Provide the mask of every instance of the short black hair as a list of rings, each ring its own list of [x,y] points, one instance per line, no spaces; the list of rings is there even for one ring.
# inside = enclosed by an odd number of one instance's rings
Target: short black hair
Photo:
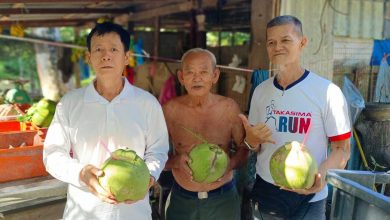
[[[302,24],[300,20],[297,18],[293,16],[289,15],[285,15],[281,16],[278,16],[274,18],[267,23],[267,29],[271,28],[271,27],[283,25],[290,24],[294,25],[295,29],[299,36],[303,36]]]
[[[88,35],[87,38],[87,43],[88,51],[91,51],[91,40],[94,35],[99,36],[109,33],[113,32],[118,34],[124,47],[126,53],[129,49],[130,40],[130,36],[128,32],[123,28],[120,25],[109,22],[105,22],[103,23],[98,23],[91,31]]]

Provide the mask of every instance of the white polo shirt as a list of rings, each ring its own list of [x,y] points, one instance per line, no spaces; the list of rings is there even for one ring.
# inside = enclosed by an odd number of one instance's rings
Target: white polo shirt
[[[99,168],[109,156],[109,152],[102,146],[101,142],[106,143],[110,152],[120,148],[129,148],[135,151],[146,163],[152,176],[157,180],[168,158],[167,154],[169,146],[167,129],[161,107],[156,98],[147,92],[131,85],[126,80],[122,92],[110,102],[98,94],[92,83],[87,87],[75,90],[66,94],[57,105],[55,116],[49,128],[44,145],[43,160],[48,172],[54,177],[69,184],[67,202],[63,218],[72,220],[81,219],[116,219],[151,219],[151,210],[147,194],[143,200],[130,205],[122,203],[114,205],[103,202],[89,191],[79,180],[79,174],[84,165],[91,164]],[[73,159],[69,154],[72,149]]]

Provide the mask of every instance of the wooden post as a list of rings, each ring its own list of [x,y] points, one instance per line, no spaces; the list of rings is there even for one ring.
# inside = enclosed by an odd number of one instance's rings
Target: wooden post
[[[196,20],[196,14],[195,10],[191,10],[190,27],[190,48],[192,48],[196,47],[197,44],[196,41],[197,23]]]
[[[205,50],[206,46],[206,36],[205,23],[206,15],[204,14],[202,9],[199,9],[196,15],[196,22],[197,30],[196,34],[197,42],[197,47],[204,48]]]
[[[221,63],[222,59],[221,41],[221,29],[220,29],[222,21],[222,1],[218,1],[217,8],[217,21],[219,29],[218,32],[218,51],[217,62],[220,63]]]
[[[198,31],[197,34],[197,47],[204,48],[205,50],[207,46],[206,43],[207,39],[206,35],[206,31]]]
[[[159,17],[155,17],[154,24],[154,46],[153,55],[156,57],[160,56],[159,55],[160,37],[160,19]]]
[[[280,3],[280,0],[252,0],[251,11],[251,33],[252,37],[251,42],[251,46],[249,58],[249,68],[258,69],[269,69],[269,61],[266,50],[266,25],[269,20],[276,16],[280,13],[279,7]]]
[[[205,15],[197,10],[192,10],[191,13],[191,17],[190,36],[190,48],[198,47],[202,48],[206,48],[206,32],[204,28],[204,23]],[[202,24],[198,23],[200,22],[204,22]]]
[[[134,35],[134,22],[128,22],[127,25],[127,31],[129,32],[130,36]]]
[[[73,69],[75,76],[74,75],[75,79],[75,88],[80,88],[81,86],[81,76],[79,63],[77,61],[73,63]],[[75,36],[78,38],[81,37],[80,34],[80,28],[74,28],[75,32]],[[85,56],[84,57],[85,59]]]

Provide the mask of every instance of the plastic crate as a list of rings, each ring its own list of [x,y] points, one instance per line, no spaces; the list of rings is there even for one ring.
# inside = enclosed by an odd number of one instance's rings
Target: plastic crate
[[[13,147],[26,146],[30,146],[36,145],[40,144],[35,144],[34,140],[36,135],[37,135],[37,131],[12,131],[8,132],[0,132],[0,149],[7,149],[11,146]]]
[[[19,147],[11,149],[0,149],[0,183],[7,182],[15,180],[24,179],[41,176],[48,176],[42,160],[42,156],[43,146],[41,145],[39,146],[31,146]]]
[[[11,120],[0,120],[0,132],[19,131],[21,130],[20,122],[15,119]]]
[[[330,219],[339,220],[337,219],[347,220],[352,219],[357,220],[378,219],[390,219],[390,197],[383,194],[386,188],[386,184],[390,184],[390,173],[365,171],[337,170],[329,170],[326,178],[328,183],[333,186],[332,205]],[[379,192],[373,191],[375,185],[380,187]]]
[[[16,180],[48,175],[45,169],[42,159],[42,154],[43,150],[42,141],[38,131],[33,130],[31,131],[20,131],[0,132],[0,183],[12,181]],[[12,148],[8,147],[12,145]]]

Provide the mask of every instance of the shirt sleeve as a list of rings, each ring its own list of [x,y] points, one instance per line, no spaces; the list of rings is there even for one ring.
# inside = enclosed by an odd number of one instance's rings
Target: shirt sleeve
[[[148,128],[146,136],[146,147],[144,159],[146,164],[149,169],[151,175],[157,180],[158,180],[160,174],[164,168],[166,162],[168,158],[167,154],[169,149],[168,134],[166,124],[162,110],[160,104],[155,99],[152,104],[150,114],[147,120],[148,124]]]
[[[71,158],[70,154],[71,144],[69,134],[69,121],[67,117],[67,109],[69,109],[66,105],[66,95],[57,105],[55,114],[47,133],[44,144],[43,155],[43,161],[47,171],[55,178],[67,183],[69,183],[78,187],[84,186],[84,184],[80,181],[79,174],[81,170],[85,165],[80,163],[75,159]]]
[[[331,141],[335,141],[344,140],[350,138],[351,130],[351,124],[348,112],[348,106],[345,98],[339,87],[338,87],[333,83],[329,85],[327,93],[327,106],[325,116],[325,127],[326,133],[328,137]]]

